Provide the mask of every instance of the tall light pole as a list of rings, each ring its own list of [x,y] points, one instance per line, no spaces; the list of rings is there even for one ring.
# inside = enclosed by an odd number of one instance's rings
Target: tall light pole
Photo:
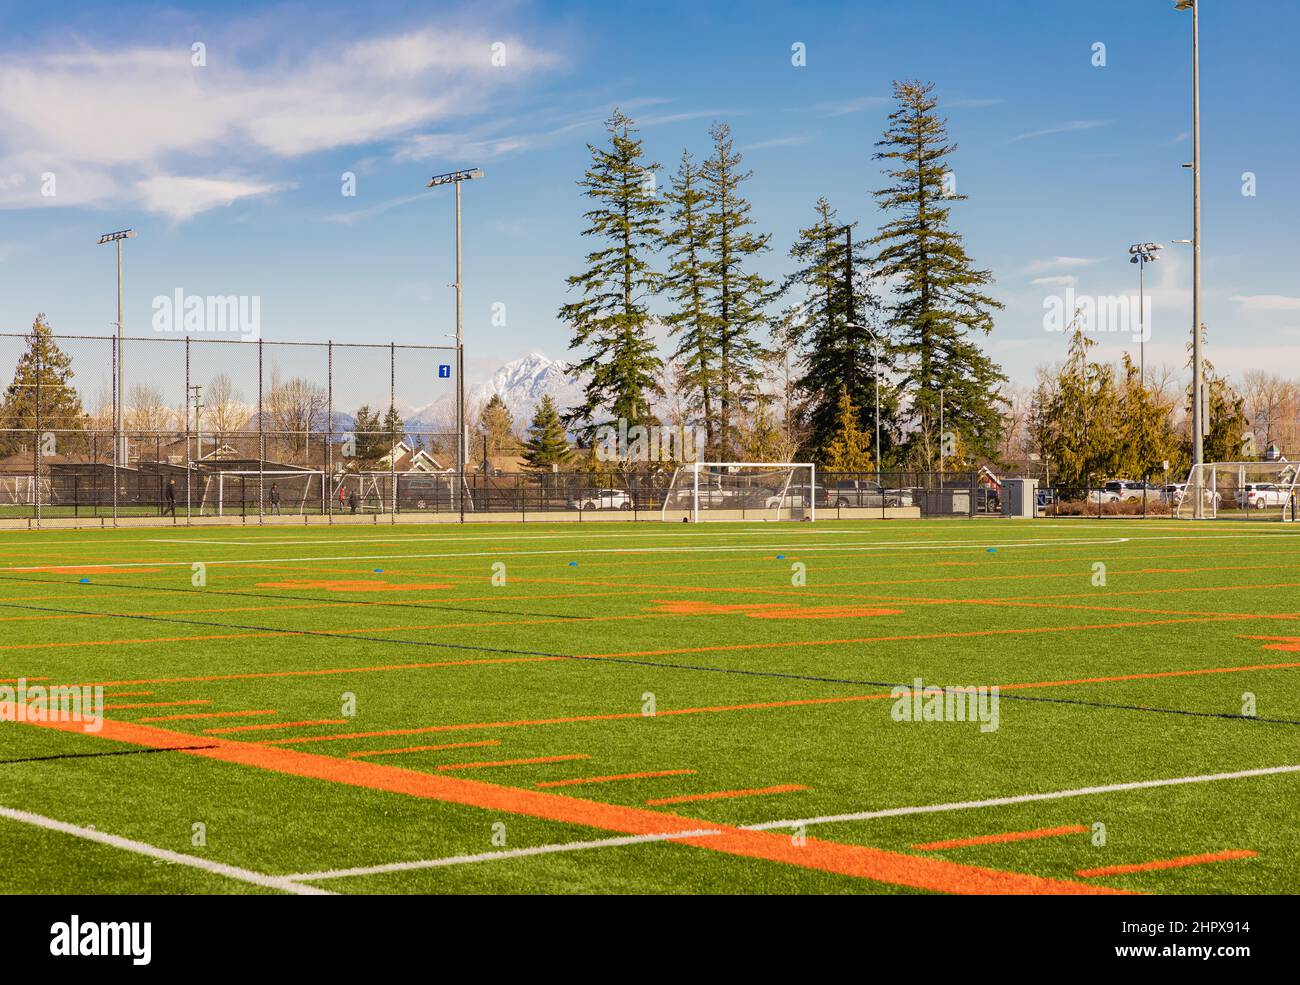
[[[1144,354],[1147,329],[1145,318],[1144,279],[1144,270],[1146,263],[1158,260],[1158,252],[1164,248],[1162,244],[1156,243],[1140,243],[1129,246],[1130,263],[1139,265],[1139,311],[1140,371],[1140,379],[1145,387],[1145,363]]]
[[[1193,170],[1193,301],[1192,462],[1194,467],[1203,463],[1205,423],[1202,401],[1203,375],[1201,296],[1201,216],[1200,195],[1201,179],[1200,156],[1201,139],[1200,134],[1199,37],[1199,3],[1195,0],[1176,0],[1175,9],[1181,11],[1192,10],[1192,64]],[[1194,517],[1201,518],[1203,510],[1202,496],[1196,495],[1194,506]],[[1199,480],[1200,470],[1195,470]]]
[[[117,341],[116,382],[117,400],[115,412],[116,447],[118,459],[123,466],[127,464],[128,445],[123,425],[124,392],[123,387],[123,265],[122,244],[125,239],[133,238],[137,235],[133,230],[127,229],[101,235],[96,245],[116,243],[117,265],[117,308],[116,331]]]
[[[461,232],[461,182],[483,177],[482,169],[470,168],[433,176],[426,186],[431,188],[450,183],[455,186],[455,314],[455,333],[457,360],[456,373],[456,452],[458,495],[462,520],[464,512],[465,465],[467,457],[465,442],[463,374],[464,367],[463,350]]]

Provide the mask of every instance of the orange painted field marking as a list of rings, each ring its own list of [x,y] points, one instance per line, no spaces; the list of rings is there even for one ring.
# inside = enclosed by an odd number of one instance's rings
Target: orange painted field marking
[[[1239,638],[1246,639],[1272,641],[1277,641],[1265,645],[1264,649],[1273,651],[1292,652],[1300,652],[1300,637],[1253,636],[1243,636]]]
[[[128,639],[33,643],[31,644],[12,644],[0,645],[0,650],[31,650],[59,648],[99,646],[117,646],[171,642],[206,641],[299,635],[292,631],[277,631],[275,632],[247,632],[239,633]]]
[[[350,758],[363,758],[419,752],[437,751],[463,748],[496,746],[500,745],[501,740],[480,740],[479,741],[416,746],[386,749],[354,751],[346,754]]]
[[[505,728],[640,719],[648,721],[673,716],[785,708],[892,699],[894,693],[882,691],[866,694],[673,709],[658,708],[654,716],[647,716],[639,712],[603,713],[522,720],[450,724],[343,734],[269,740],[269,745],[349,740],[361,738],[424,734],[454,731]],[[1292,669],[1300,667],[1300,663],[1280,663],[1142,673],[1078,679],[1015,683],[999,685],[1001,690],[1011,690],[1107,683],[1265,670]]]
[[[47,566],[10,568],[5,570],[17,571],[25,573],[43,573],[77,575],[112,574],[149,574],[162,572],[163,568],[135,567],[123,567],[119,565],[82,565],[80,566]]]
[[[435,768],[441,772],[520,765],[543,764],[579,760],[585,760],[591,757],[586,754],[566,754],[559,755],[509,759],[497,761],[482,761],[462,763],[453,763],[441,765]]]
[[[288,722],[266,723],[252,725],[224,727],[204,730],[204,734],[221,734],[281,729],[293,727],[342,724],[346,723],[347,719],[331,719],[327,720],[315,720]]]
[[[873,694],[787,700],[770,702],[759,702],[736,705],[696,707],[677,709],[657,709],[655,716],[647,716],[638,711],[570,716],[540,719],[475,723],[465,723],[320,736],[269,740],[268,745],[347,740],[361,738],[422,734],[452,731],[603,721],[638,719],[652,720],[656,718],[683,715],[853,702],[893,697],[889,692]]]
[[[152,691],[118,691],[114,692],[105,692],[105,698],[132,697],[151,696],[156,693]]]
[[[189,720],[204,720],[218,718],[243,717],[277,714],[277,710],[247,710],[245,711],[232,711],[178,714],[165,716],[139,718],[135,721],[147,723]]]
[[[971,638],[1010,635],[1031,635],[1066,632],[1079,632],[1208,622],[1241,621],[1235,616],[1194,616],[1186,618],[1136,621],[1049,627],[1021,627],[940,633],[911,634],[819,640],[786,641],[767,643],[727,644],[710,646],[637,651],[623,651],[583,655],[588,659],[638,657],[761,649],[772,649],[885,642]]]
[[[1090,878],[1175,868],[1256,857],[1258,852],[1251,850],[1227,850],[1222,852],[1185,856],[1134,864],[1113,866],[1091,869],[1077,870],[1076,875],[1083,878]]]
[[[645,800],[646,806],[656,806],[683,803],[764,795],[803,791],[810,788],[802,785],[789,784],[758,788],[690,794]]]
[[[695,600],[657,600],[652,603],[659,608],[656,614],[669,615],[697,615],[742,614],[750,618],[767,619],[834,619],[867,617],[902,614],[902,610],[874,607],[846,605],[838,606],[813,606],[809,607],[776,602],[718,604]]]
[[[289,581],[256,583],[255,587],[262,588],[289,589],[323,589],[336,592],[397,592],[442,589],[450,589],[457,586],[444,583],[398,584],[360,580],[319,580],[317,581]]]
[[[103,705],[103,710],[121,710],[163,707],[206,705],[212,702],[207,699],[191,699],[185,700],[116,704],[107,704]]]
[[[722,833],[706,837],[682,838],[678,843],[726,854],[788,864],[804,868],[938,892],[981,894],[1120,894],[1126,891],[1104,886],[965,865],[947,860],[809,838],[799,846],[784,832],[750,831],[669,813],[592,801],[546,791],[511,788],[479,781],[400,768],[384,764],[214,738],[209,748],[179,748],[193,742],[193,735],[134,723],[105,720],[97,738],[148,747],[174,749],[181,755],[247,766],[285,775],[293,775],[478,808],[634,835],[712,829]],[[80,722],[32,722],[27,724],[81,734]]]
[[[651,771],[589,777],[583,777],[534,783],[534,787],[540,789],[558,787],[597,784],[629,780],[694,774],[698,771],[691,769],[675,769],[671,770]]]
[[[129,685],[209,682],[313,676],[430,669],[453,666],[550,661],[570,659],[562,656],[519,656],[521,657],[490,658],[339,668],[330,668],[290,671],[251,672],[231,674],[94,682],[82,686],[122,686]]]
[[[999,844],[1084,833],[1088,832],[1089,828],[1083,825],[1064,826],[1016,832],[1008,832],[911,845],[912,849],[929,851],[992,844]]]

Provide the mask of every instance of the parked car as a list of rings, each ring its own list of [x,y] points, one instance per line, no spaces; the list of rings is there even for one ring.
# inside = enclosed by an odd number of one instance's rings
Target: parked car
[[[1175,506],[1181,503],[1186,494],[1187,483],[1172,483],[1165,486],[1162,493],[1164,500]],[[1205,505],[1213,504],[1216,508],[1220,505],[1222,497],[1220,493],[1208,488],[1203,488],[1203,498]]]
[[[584,511],[589,510],[614,509],[629,510],[633,508],[632,498],[626,491],[612,488],[589,490],[570,500],[568,504],[569,509]]]
[[[821,509],[835,505],[831,490],[819,484],[811,488],[806,484],[800,485],[791,485],[781,494],[769,495],[765,501],[765,506],[770,509],[779,508],[805,508],[812,504]]]
[[[1100,502],[1139,502],[1143,500],[1154,500],[1163,498],[1162,490],[1154,484],[1124,479],[1107,481],[1101,491],[1104,497]]]
[[[911,490],[901,489],[885,489],[878,483],[872,480],[840,479],[834,484],[829,495],[832,505],[836,507],[867,507],[874,508],[910,506],[914,504]],[[818,505],[823,505],[819,499]]]
[[[1247,508],[1264,509],[1270,506],[1285,506],[1288,498],[1288,489],[1272,483],[1257,483],[1246,485],[1233,495],[1239,508]]]
[[[990,487],[981,485],[976,490],[975,508],[977,512],[990,513],[1001,513],[1000,495],[998,490]]]

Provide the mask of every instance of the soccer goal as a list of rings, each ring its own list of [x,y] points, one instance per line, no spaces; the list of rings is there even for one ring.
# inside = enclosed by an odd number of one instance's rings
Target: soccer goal
[[[1224,518],[1280,520],[1293,523],[1299,514],[1297,479],[1300,463],[1277,462],[1226,462],[1204,463],[1193,467],[1185,484],[1176,484],[1167,488],[1166,495],[1174,500],[1174,517],[1182,519],[1201,519]]]
[[[254,514],[258,511],[260,482],[262,512],[266,515],[321,513],[324,476],[320,471],[292,470],[216,470],[199,473],[197,480],[200,487],[196,494],[199,514],[216,516]]]
[[[661,520],[690,519],[693,523],[708,520],[815,520],[817,495],[815,465],[808,463],[701,462],[678,466],[666,491],[661,511]]]

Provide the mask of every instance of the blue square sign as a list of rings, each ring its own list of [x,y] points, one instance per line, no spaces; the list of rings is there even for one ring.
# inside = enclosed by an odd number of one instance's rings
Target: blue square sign
[[[440,364],[438,367],[438,378],[450,378],[451,374],[451,368],[449,364]]]

